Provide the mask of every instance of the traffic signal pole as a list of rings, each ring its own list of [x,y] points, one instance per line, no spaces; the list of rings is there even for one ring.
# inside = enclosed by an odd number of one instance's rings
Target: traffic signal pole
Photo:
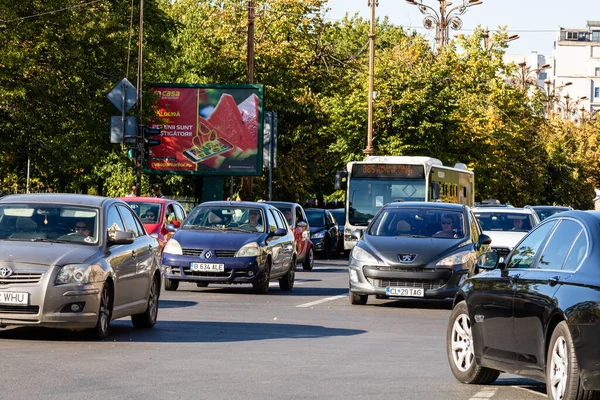
[[[137,91],[136,112],[138,124],[136,126],[136,135],[135,158],[136,174],[136,196],[140,196],[141,190],[142,167],[144,154],[144,143],[143,130],[139,122],[142,122],[142,69],[143,47],[143,0],[140,0],[139,32],[138,53],[137,83],[136,85]]]

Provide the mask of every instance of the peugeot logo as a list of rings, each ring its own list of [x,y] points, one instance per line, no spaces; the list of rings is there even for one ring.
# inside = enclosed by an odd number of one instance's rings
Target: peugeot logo
[[[0,277],[6,278],[11,276],[13,274],[13,270],[11,268],[7,267],[1,267],[0,270]]]
[[[417,255],[415,254],[398,254],[398,260],[402,263],[411,263],[415,260]]]
[[[212,257],[212,253],[211,251],[206,251],[208,252],[205,252],[204,256],[207,260],[208,259]]]

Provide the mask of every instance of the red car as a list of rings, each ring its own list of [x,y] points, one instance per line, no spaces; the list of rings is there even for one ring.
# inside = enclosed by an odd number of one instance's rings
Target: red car
[[[149,235],[158,239],[161,250],[164,246],[172,234],[166,231],[165,227],[168,223],[172,223],[178,227],[186,216],[185,210],[181,204],[176,201],[165,198],[143,197],[121,197],[120,199],[127,203],[139,217]]]
[[[314,252],[313,245],[310,239],[310,229],[306,215],[302,206],[296,203],[273,201],[267,201],[266,203],[273,205],[283,213],[288,223],[295,236],[297,256],[297,262],[302,264],[304,270],[312,270],[314,261]]]

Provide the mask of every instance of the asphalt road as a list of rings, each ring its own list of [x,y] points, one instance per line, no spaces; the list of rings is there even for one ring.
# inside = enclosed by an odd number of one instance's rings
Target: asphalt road
[[[269,296],[254,295],[249,286],[214,286],[199,288],[191,284],[181,284],[177,292],[162,291],[158,323],[153,330],[136,330],[128,319],[112,321],[110,339],[98,342],[86,340],[76,332],[31,328],[0,328],[0,359],[3,367],[0,382],[0,398],[5,399],[292,399],[367,399],[538,400],[545,397],[545,386],[535,381],[504,374],[491,386],[471,386],[458,383],[451,374],[446,357],[445,336],[451,302],[421,300],[391,301],[369,299],[367,306],[351,306],[347,296],[347,259],[318,260],[313,271],[297,270],[295,288],[290,292],[281,292],[276,281],[271,283]]]

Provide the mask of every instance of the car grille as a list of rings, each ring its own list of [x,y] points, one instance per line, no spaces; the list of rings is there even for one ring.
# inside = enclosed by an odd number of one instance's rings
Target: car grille
[[[38,314],[39,312],[39,306],[27,306],[5,305],[0,305],[0,313],[9,314]]]
[[[182,249],[182,252],[184,256],[199,256],[202,254],[203,250],[204,249]]]
[[[380,279],[366,278],[372,286],[381,288],[390,287],[403,287],[418,288],[422,288],[427,290],[438,289],[442,287],[447,283],[443,280],[437,280],[435,281],[419,279],[420,280],[410,280],[388,279]]]
[[[35,272],[15,271],[11,276],[7,277],[0,277],[0,285],[15,284],[34,284],[40,282],[44,274],[43,272]]]
[[[231,274],[231,270],[226,268],[224,272],[204,272],[192,271],[188,268],[183,268],[183,272],[185,276],[200,277],[229,277]]]
[[[237,251],[233,250],[215,250],[215,253],[217,257],[221,258],[234,257]]]

